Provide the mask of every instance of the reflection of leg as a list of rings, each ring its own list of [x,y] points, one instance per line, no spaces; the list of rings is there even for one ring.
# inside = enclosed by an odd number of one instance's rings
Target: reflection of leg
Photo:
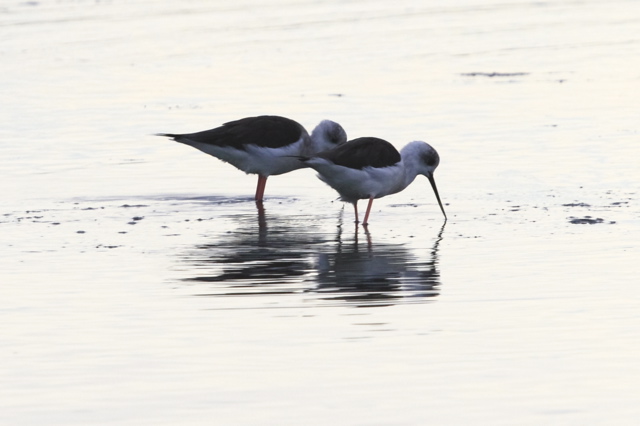
[[[258,175],[258,181],[256,190],[255,199],[257,201],[261,201],[263,200],[263,196],[265,189],[266,184],[267,176]]]
[[[369,201],[365,216],[363,223],[363,225],[368,225],[368,219],[372,205],[374,199],[372,196],[369,200]]]
[[[353,203],[355,215],[355,223],[358,223],[359,221],[358,216],[357,201],[356,201]]]
[[[258,212],[258,217],[259,229],[263,229],[266,228],[266,222],[265,211],[264,206],[262,201],[260,201],[256,200],[256,205]]]
[[[371,252],[372,248],[372,244],[371,235],[368,229],[368,225],[367,224],[363,224],[362,226],[365,232],[365,234],[367,242],[367,247],[369,252]]]

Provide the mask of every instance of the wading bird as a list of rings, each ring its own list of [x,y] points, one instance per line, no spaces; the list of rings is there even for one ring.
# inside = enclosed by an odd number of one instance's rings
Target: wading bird
[[[420,174],[426,176],[430,182],[446,221],[446,214],[439,196],[433,175],[439,163],[439,156],[435,149],[425,142],[415,141],[407,144],[399,153],[391,143],[375,137],[362,137],[347,142],[330,150],[312,156],[302,157],[301,161],[318,172],[318,177],[338,192],[341,200],[354,205],[356,223],[358,220],[357,202],[361,199],[369,200],[363,223],[367,225],[373,200],[402,191]]]
[[[232,165],[248,174],[258,174],[258,181],[255,196],[256,202],[262,202],[267,178],[272,175],[280,175],[306,166],[298,160],[298,156],[311,156],[318,152],[333,148],[347,140],[346,132],[339,124],[329,120],[321,121],[309,135],[302,125],[293,120],[284,117],[264,115],[264,116],[248,117],[226,123],[219,127],[199,132],[186,134],[159,133],[158,136],[169,137],[178,142],[191,146]]]

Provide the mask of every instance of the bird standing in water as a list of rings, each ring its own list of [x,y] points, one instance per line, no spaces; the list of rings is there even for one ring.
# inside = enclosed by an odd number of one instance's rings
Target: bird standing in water
[[[330,150],[300,159],[318,172],[318,177],[338,192],[342,201],[348,202],[354,205],[356,223],[358,220],[357,202],[361,199],[369,200],[363,223],[367,226],[373,200],[402,191],[420,174],[426,176],[430,182],[446,221],[446,215],[435,182],[433,175],[440,161],[439,156],[435,149],[425,142],[415,141],[407,144],[399,153],[392,144],[382,139],[373,137],[362,137],[347,142]]]
[[[272,175],[280,175],[306,166],[296,158],[300,156],[310,156],[316,153],[336,147],[347,140],[346,132],[338,123],[328,120],[321,121],[310,135],[298,122],[284,117],[263,115],[263,116],[249,117],[225,123],[220,127],[195,133],[183,134],[161,133],[156,135],[169,137],[178,142],[189,145],[232,165],[248,174],[258,174],[258,181],[255,196],[255,202],[262,202],[267,178]]]

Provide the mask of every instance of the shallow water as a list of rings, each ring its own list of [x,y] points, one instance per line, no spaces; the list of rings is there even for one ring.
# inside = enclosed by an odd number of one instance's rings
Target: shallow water
[[[9,2],[0,7],[0,90],[6,99],[0,117],[2,187],[0,280],[2,337],[0,344],[0,423],[5,424],[401,424],[636,424],[640,319],[636,307],[640,229],[637,110],[640,6],[631,1],[527,2],[334,2],[260,3],[249,0],[231,5],[199,2]],[[442,160],[435,176],[449,219],[445,224],[427,180],[420,177],[402,193],[375,201],[368,230],[353,224],[353,211],[307,169],[269,179],[263,211],[251,199],[257,180],[194,150],[151,134],[201,130],[253,114],[279,114],[294,118],[310,129],[325,117],[342,123],[351,138],[370,135],[386,138],[399,147],[413,139],[425,139],[439,151]]]

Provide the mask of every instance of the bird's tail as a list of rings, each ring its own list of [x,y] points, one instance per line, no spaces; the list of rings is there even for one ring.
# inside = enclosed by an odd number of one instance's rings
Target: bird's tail
[[[172,138],[176,139],[175,138],[181,135],[176,134],[166,133],[155,133],[154,136],[159,136]]]

